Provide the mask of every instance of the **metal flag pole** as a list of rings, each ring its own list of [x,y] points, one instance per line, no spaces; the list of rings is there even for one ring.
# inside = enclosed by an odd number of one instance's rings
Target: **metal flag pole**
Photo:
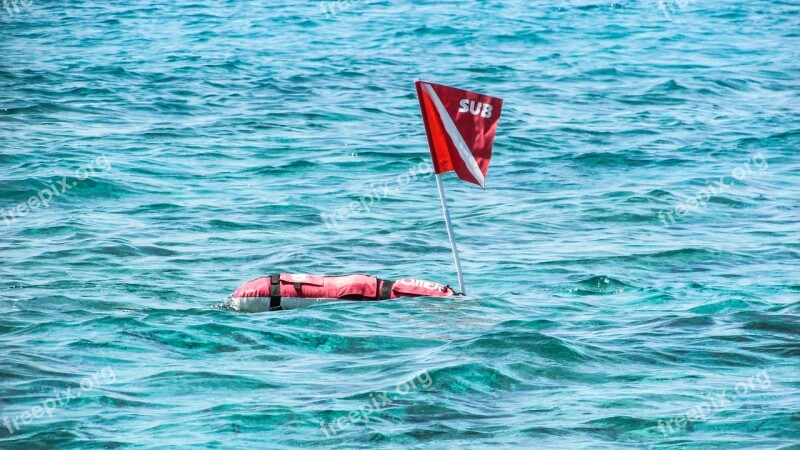
[[[454,238],[454,234],[449,211],[440,174],[435,174],[443,212],[446,224],[449,239],[457,271],[460,291],[462,294],[466,294],[465,291],[463,275],[459,257],[456,243]]]

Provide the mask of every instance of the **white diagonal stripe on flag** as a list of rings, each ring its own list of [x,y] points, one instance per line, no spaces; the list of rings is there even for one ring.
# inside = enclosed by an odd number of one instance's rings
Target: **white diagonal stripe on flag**
[[[423,90],[429,95],[437,110],[447,133],[453,142],[466,166],[470,172],[475,178],[483,189],[485,189],[485,179],[475,159],[453,121],[447,112],[444,106],[438,96],[429,84],[422,83]]]

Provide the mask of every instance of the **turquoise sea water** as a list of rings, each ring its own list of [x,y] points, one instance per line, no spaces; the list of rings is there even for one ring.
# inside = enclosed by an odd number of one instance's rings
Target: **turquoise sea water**
[[[589,1],[249,2],[122,1],[34,2],[0,9],[0,209],[0,349],[0,421],[0,448],[9,448],[631,448],[800,448],[800,4],[794,1],[726,2]],[[246,314],[217,308],[240,283],[275,271],[328,274],[371,273],[386,278],[413,277],[454,284],[456,279],[433,177],[411,172],[429,158],[412,81],[415,77],[503,97],[505,102],[486,190],[444,176],[470,297],[331,304],[280,313]],[[333,223],[322,220],[363,197],[367,207]]]

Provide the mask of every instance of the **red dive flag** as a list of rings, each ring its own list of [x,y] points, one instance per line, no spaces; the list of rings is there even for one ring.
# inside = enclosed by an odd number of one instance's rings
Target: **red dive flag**
[[[433,163],[435,174],[454,171],[462,180],[477,184],[485,189],[485,178],[487,174],[491,156],[492,146],[503,103],[502,99],[456,88],[422,81],[416,81],[416,88]]]

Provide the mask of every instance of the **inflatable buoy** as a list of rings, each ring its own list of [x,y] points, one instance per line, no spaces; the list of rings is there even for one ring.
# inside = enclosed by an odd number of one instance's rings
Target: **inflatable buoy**
[[[394,281],[383,280],[374,276],[366,275],[329,276],[292,274],[276,274],[246,282],[233,293],[229,303],[233,309],[246,312],[259,312],[298,308],[322,302],[341,301],[373,301],[388,300],[406,297],[428,296],[435,297],[451,297],[457,294],[450,287],[431,282],[406,278]]]

